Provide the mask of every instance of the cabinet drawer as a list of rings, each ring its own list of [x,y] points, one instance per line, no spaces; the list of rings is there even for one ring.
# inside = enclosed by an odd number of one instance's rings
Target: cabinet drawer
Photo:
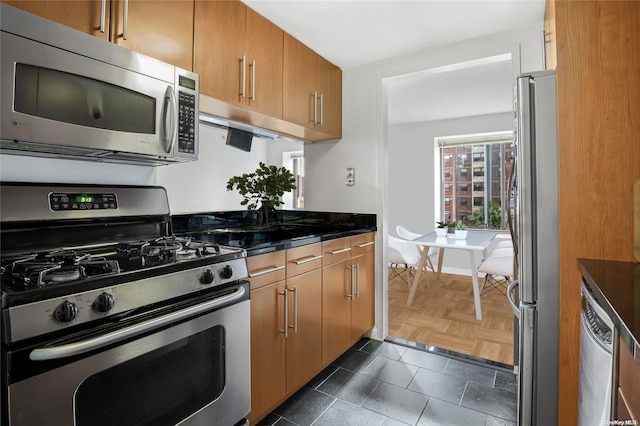
[[[286,253],[286,277],[288,278],[308,272],[312,270],[320,268],[322,265],[322,246],[320,242],[315,244],[311,244],[287,250]]]
[[[247,263],[250,281],[252,290],[274,282],[280,281],[285,279],[286,257],[286,251],[278,251],[276,252],[268,253],[255,256],[251,256],[247,258]]]
[[[374,232],[353,236],[351,238],[352,257],[358,256],[375,250],[375,233]]]
[[[350,237],[346,237],[322,242],[322,266],[330,265],[350,258],[352,249],[351,246]]]

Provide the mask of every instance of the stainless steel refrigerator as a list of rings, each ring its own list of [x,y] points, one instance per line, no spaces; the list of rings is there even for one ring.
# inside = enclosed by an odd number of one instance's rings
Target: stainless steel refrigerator
[[[519,390],[518,425],[557,425],[558,403],[559,316],[559,272],[558,157],[556,79],[555,71],[541,71],[520,75],[516,81],[515,124],[515,155],[510,182],[511,195],[510,226],[516,253],[515,278],[508,293],[517,321],[518,358],[515,363]]]

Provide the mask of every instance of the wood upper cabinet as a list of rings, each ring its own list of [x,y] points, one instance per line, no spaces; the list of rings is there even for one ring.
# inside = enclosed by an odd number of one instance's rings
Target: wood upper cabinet
[[[127,4],[122,0],[111,0],[110,35],[110,40],[114,43],[132,50],[155,58],[187,70],[192,70],[193,62],[193,28],[194,0],[151,1],[145,0],[129,0]]]
[[[241,107],[248,108],[278,118],[282,118],[282,101],[283,31],[239,1],[207,1],[195,1],[194,34],[194,71],[200,75],[200,91],[204,94]]]
[[[284,34],[284,66],[283,70],[284,82],[284,92],[283,119],[302,126],[320,131],[337,139],[342,137],[342,73],[340,69],[327,61],[312,50],[288,34]]]
[[[141,0],[129,0],[127,9],[123,0],[53,1],[49,0],[29,1],[14,1],[3,1],[10,5],[122,46],[188,70],[192,70],[193,54],[193,22],[194,0],[180,0],[156,2]],[[127,24],[125,28],[124,24],[126,15]]]
[[[28,1],[18,0],[4,0],[1,2],[75,29],[95,36],[105,40],[109,40],[109,30],[110,4],[109,0],[85,0],[71,1],[65,0],[61,1],[45,0]],[[101,15],[104,15],[104,22],[101,28]]]

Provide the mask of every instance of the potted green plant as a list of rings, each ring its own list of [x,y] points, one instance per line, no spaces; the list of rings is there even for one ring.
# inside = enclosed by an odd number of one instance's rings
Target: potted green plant
[[[269,228],[271,219],[275,207],[285,204],[282,200],[282,195],[295,189],[295,178],[291,172],[283,166],[279,168],[273,165],[267,166],[264,162],[260,162],[258,168],[252,173],[232,177],[228,180],[226,188],[228,191],[236,189],[243,198],[241,205],[246,206],[248,210],[256,209],[259,203],[264,224]]]
[[[457,239],[466,239],[468,234],[467,226],[460,222],[456,222],[455,227],[455,235]]]
[[[444,221],[439,221],[435,223],[437,224],[437,226],[435,230],[437,238],[438,237],[446,237],[446,235],[448,231],[448,223]]]

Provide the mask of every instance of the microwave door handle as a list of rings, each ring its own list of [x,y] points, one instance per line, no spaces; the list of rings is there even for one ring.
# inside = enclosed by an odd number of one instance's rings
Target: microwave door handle
[[[172,152],[176,134],[177,125],[176,121],[177,113],[177,108],[175,94],[174,90],[172,86],[168,86],[165,94],[163,108],[163,118],[162,122],[163,128],[163,135],[162,139],[165,145],[165,149],[168,154]]]

